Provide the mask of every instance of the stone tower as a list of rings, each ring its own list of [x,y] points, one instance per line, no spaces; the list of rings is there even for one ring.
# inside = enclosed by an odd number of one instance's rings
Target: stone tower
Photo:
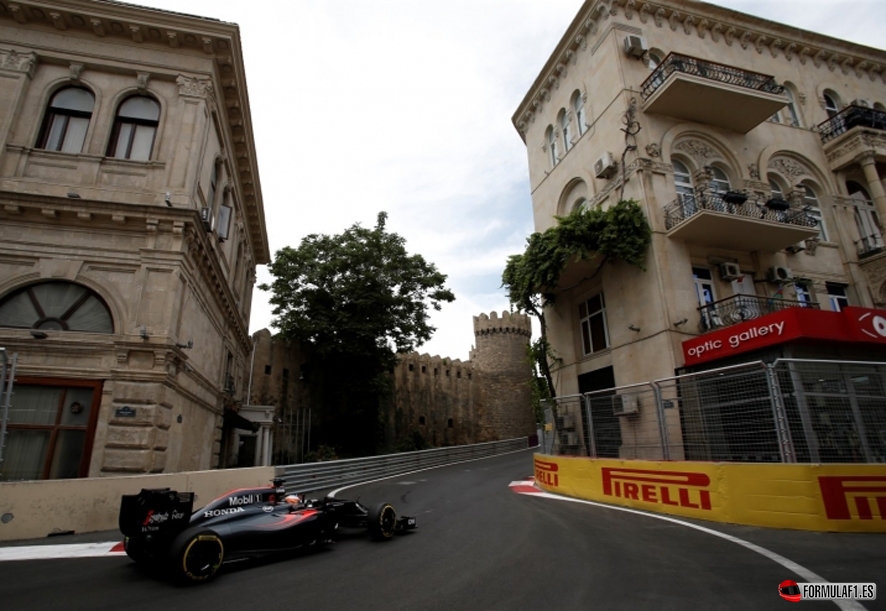
[[[531,404],[531,391],[529,383],[533,373],[525,351],[531,336],[531,326],[529,317],[523,314],[503,312],[500,318],[494,310],[490,315],[482,314],[473,319],[476,346],[471,355],[471,360],[478,375],[479,389],[483,406],[483,424],[488,436],[493,439],[504,439],[526,436],[535,434],[535,424]]]

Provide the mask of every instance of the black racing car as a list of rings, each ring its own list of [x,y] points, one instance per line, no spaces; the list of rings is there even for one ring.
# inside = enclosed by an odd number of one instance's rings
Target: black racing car
[[[366,529],[374,540],[389,540],[396,533],[417,527],[415,517],[397,516],[392,504],[378,503],[368,508],[356,501],[331,498],[303,500],[287,497],[281,481],[275,480],[272,486],[234,490],[225,494],[193,513],[194,493],[164,489],[143,489],[139,494],[122,496],[119,522],[127,555],[137,563],[154,566],[168,566],[175,577],[185,582],[196,583],[211,579],[223,563],[319,545],[332,540],[340,527]]]

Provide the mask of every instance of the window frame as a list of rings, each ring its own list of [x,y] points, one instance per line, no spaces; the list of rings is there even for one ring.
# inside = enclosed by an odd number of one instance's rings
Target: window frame
[[[63,87],[55,91],[51,97],[44,113],[44,118],[35,148],[43,150],[73,154],[79,154],[83,152],[95,107],[95,94],[85,87],[72,85]],[[78,90],[86,92],[92,99],[92,107],[89,112],[58,106],[54,107],[52,102],[64,92],[70,90]],[[86,119],[86,127],[83,131],[82,139],[76,151],[65,150],[70,134],[71,118]],[[55,121],[59,117],[63,119],[62,132],[56,149],[49,147]]]
[[[611,348],[611,340],[608,328],[604,291],[600,291],[578,303],[579,325],[579,337],[581,344],[582,356],[588,357]],[[599,320],[601,325],[595,334],[599,336],[601,332],[604,346],[597,348],[594,341],[594,320]],[[591,311],[591,302],[599,297],[599,307]]]
[[[106,153],[108,157],[132,161],[147,162],[152,160],[162,112],[162,105],[154,97],[145,95],[131,95],[122,100],[117,107],[113,126]],[[157,106],[157,119],[149,119],[121,116],[120,112],[124,105],[130,101],[138,98],[149,100]],[[139,127],[147,127],[152,128],[151,143],[148,149],[147,159],[132,159],[133,144]],[[117,156],[117,152],[120,146],[124,126],[131,126],[123,157]]]

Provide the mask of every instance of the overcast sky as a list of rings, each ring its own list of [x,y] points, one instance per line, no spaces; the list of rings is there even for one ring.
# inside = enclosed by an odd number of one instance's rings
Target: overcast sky
[[[432,317],[438,333],[418,351],[465,361],[473,342],[472,315],[508,308],[500,277],[508,255],[521,252],[533,228],[525,147],[509,119],[580,7],[582,0],[208,0],[139,0],[137,4],[220,19],[240,25],[268,234],[272,253],[313,233],[337,234],[356,222],[372,228],[379,210],[389,212],[388,229],[404,236],[409,252],[421,254],[445,273],[457,300]],[[834,0],[731,0],[718,3],[744,12],[870,46],[883,47],[886,0],[841,2]],[[272,325],[269,295],[255,289],[250,332]],[[264,265],[257,270],[259,283],[272,280]]]

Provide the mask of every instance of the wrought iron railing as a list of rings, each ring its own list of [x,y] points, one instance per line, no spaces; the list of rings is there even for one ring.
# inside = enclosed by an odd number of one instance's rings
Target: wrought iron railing
[[[863,258],[877,254],[884,250],[884,240],[882,235],[877,233],[865,236],[855,242],[857,249],[857,254],[859,258]]]
[[[886,131],[886,112],[854,105],[851,105],[817,126],[822,142],[825,143],[831,140],[855,127],[862,127]]]
[[[672,73],[677,72],[699,76],[714,81],[772,94],[782,94],[785,88],[776,82],[774,77],[739,68],[671,52],[644,82],[641,88],[641,95],[644,100],[648,99],[668,78]]]
[[[749,197],[743,201],[739,201],[730,197],[731,193],[712,192],[703,190],[692,194],[680,194],[677,199],[664,207],[666,227],[669,230],[702,211],[707,210],[732,215],[806,227],[817,227],[817,220],[808,214],[805,207],[792,205],[787,210],[779,210],[769,207],[763,199],[754,199]]]
[[[767,314],[795,307],[806,307],[819,309],[819,304],[815,302],[784,299],[779,296],[773,297],[764,297],[738,294],[719,300],[698,308],[701,316],[700,325],[702,330],[706,331],[730,326],[761,317]]]

